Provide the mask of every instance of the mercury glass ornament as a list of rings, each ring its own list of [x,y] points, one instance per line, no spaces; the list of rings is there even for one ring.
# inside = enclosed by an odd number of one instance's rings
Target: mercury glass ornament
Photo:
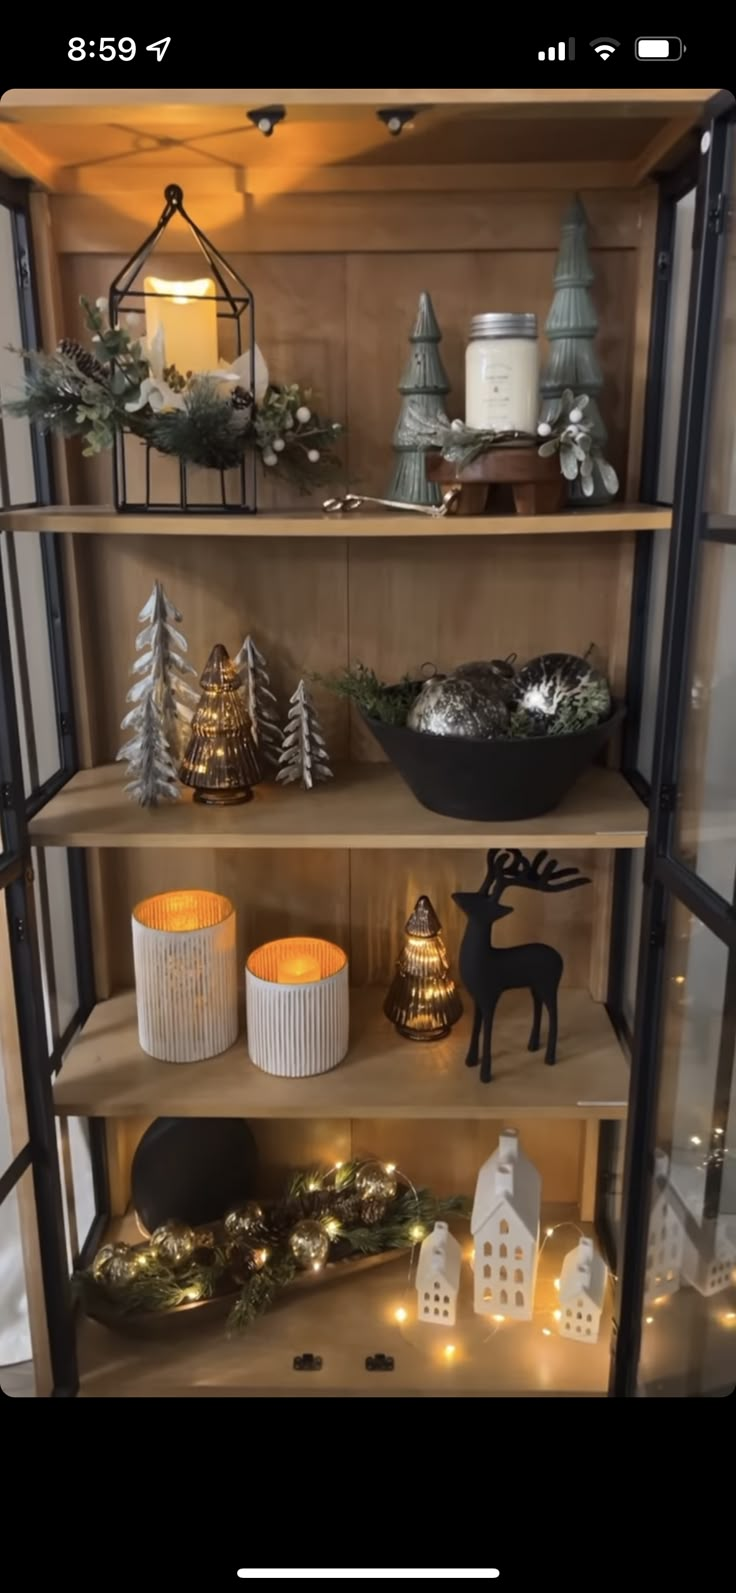
[[[138,1275],[146,1274],[156,1267],[158,1260],[158,1254],[151,1244],[136,1247],[132,1252],[133,1259],[135,1264],[135,1269]]]
[[[504,735],[508,725],[508,712],[500,681],[489,675],[481,684],[474,680],[450,676],[445,678],[432,678],[426,682],[408,713],[407,724],[410,729],[428,734],[485,739]]]
[[[224,1219],[225,1232],[230,1240],[239,1240],[257,1235],[263,1227],[264,1214],[262,1208],[254,1201],[249,1201],[242,1207],[228,1212]]]
[[[160,1261],[169,1266],[176,1268],[184,1265],[191,1259],[195,1246],[195,1233],[188,1225],[174,1221],[168,1221],[153,1232],[150,1242]]]
[[[122,1243],[107,1243],[97,1252],[92,1263],[92,1274],[96,1281],[100,1282],[109,1281],[113,1262],[122,1255],[129,1253],[129,1246]]]
[[[114,1287],[123,1287],[131,1283],[140,1274],[140,1270],[135,1251],[127,1245],[120,1243],[113,1247],[114,1252],[107,1265],[104,1275],[104,1281]]]
[[[514,695],[515,679],[515,670],[513,661],[515,654],[506,659],[476,660],[461,665],[451,671],[450,678],[469,680],[483,690],[489,685],[492,692],[498,689],[506,702],[510,702]]]
[[[610,714],[612,705],[609,685],[604,675],[590,663],[588,658],[562,653],[542,654],[530,661],[517,673],[514,708],[518,732],[534,735],[557,735],[574,733],[598,724]]]
[[[289,1236],[289,1246],[292,1254],[300,1268],[319,1270],[327,1259],[330,1243],[328,1234],[319,1222],[306,1218],[296,1225]]]
[[[355,1182],[356,1188],[362,1200],[389,1202],[395,1198],[398,1188],[398,1182],[395,1167],[377,1162],[369,1162],[360,1167],[356,1175]]]

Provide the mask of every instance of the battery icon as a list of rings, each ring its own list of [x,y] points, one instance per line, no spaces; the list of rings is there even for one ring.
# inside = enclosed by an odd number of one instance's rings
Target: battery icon
[[[666,36],[668,37],[637,37],[635,45],[635,53],[637,59],[645,61],[673,61],[681,59],[685,48],[680,37]]]

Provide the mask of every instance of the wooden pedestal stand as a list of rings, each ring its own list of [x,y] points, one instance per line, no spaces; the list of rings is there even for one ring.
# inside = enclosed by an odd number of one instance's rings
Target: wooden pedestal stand
[[[428,478],[445,486],[456,485],[462,490],[451,512],[463,515],[479,515],[488,512],[501,512],[512,505],[516,513],[527,515],[556,513],[563,507],[565,492],[565,481],[561,474],[558,456],[541,459],[535,446],[498,447],[479,457],[462,469],[438,455],[430,455],[427,460]]]

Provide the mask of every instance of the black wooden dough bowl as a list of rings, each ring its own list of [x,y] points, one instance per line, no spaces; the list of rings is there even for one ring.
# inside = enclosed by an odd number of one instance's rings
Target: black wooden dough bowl
[[[592,728],[566,735],[517,739],[481,739],[433,735],[379,722],[363,714],[366,725],[419,801],[425,808],[451,818],[480,821],[512,821],[541,816],[557,807],[576,780],[595,759],[624,717],[625,707],[617,704],[608,718]]]

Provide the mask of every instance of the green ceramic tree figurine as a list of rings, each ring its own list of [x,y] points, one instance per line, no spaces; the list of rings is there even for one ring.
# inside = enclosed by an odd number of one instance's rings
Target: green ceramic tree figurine
[[[392,499],[416,505],[439,505],[442,500],[442,492],[439,484],[428,481],[426,474],[426,455],[430,450],[427,445],[418,447],[415,432],[406,425],[410,410],[429,421],[444,409],[444,399],[450,387],[438,348],[442,336],[429,294],[425,292],[420,295],[417,317],[410,337],[411,353],[399,384],[402,404],[393,439],[396,463],[388,495]]]
[[[590,399],[585,417],[591,428],[593,438],[604,452],[607,433],[599,412],[596,396],[603,386],[603,377],[594,346],[598,323],[589,290],[594,280],[587,244],[588,221],[582,202],[577,197],[563,219],[561,244],[554,277],[555,294],[545,328],[551,347],[549,360],[540,382],[542,402],[540,420],[547,420],[552,403],[567,388],[578,394],[586,393]],[[571,502],[589,505],[609,503],[611,498],[595,463],[593,476],[594,490],[592,496],[584,497],[579,478],[569,484]]]

